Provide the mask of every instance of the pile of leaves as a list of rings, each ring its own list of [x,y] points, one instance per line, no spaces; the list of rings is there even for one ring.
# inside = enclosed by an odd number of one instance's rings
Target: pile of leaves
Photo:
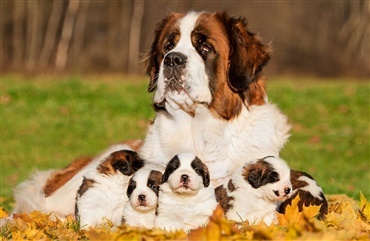
[[[318,214],[319,206],[312,206],[304,207],[300,213],[298,207],[299,196],[293,200],[291,205],[287,207],[285,214],[278,214],[278,218],[279,224],[268,227],[261,223],[261,224],[250,226],[247,221],[238,223],[227,221],[223,216],[223,212],[220,207],[216,209],[208,224],[204,227],[192,231],[188,234],[181,232],[171,233],[160,230],[150,230],[125,226],[112,228],[109,222],[96,229],[80,230],[79,224],[71,216],[64,221],[49,219],[49,216],[36,211],[30,214],[18,214],[10,218],[8,213],[1,209],[0,216],[2,219],[0,236],[2,239],[23,240],[141,240],[151,241],[164,240],[187,240],[191,241],[210,240],[304,240],[370,240],[370,204],[366,198],[361,194],[359,203],[344,195],[330,195],[327,197],[329,204],[329,214],[321,221],[316,218]]]

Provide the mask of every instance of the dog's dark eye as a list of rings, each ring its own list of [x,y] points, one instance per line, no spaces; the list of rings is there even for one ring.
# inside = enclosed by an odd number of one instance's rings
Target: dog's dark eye
[[[211,47],[205,44],[204,44],[201,50],[203,50],[201,51],[207,53],[210,52],[212,50]]]

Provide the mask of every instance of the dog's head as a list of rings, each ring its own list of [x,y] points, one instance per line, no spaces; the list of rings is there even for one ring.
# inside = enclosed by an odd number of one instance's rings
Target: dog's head
[[[98,173],[101,173],[107,175],[112,175],[117,173],[118,172],[122,173],[123,175],[130,176],[138,170],[144,165],[144,160],[139,157],[137,153],[137,152],[129,150],[119,150],[121,151],[116,151],[112,153],[107,157],[105,161],[100,164],[97,168]]]
[[[240,113],[242,105],[264,104],[266,97],[264,82],[261,73],[262,68],[270,58],[269,47],[261,43],[260,39],[254,34],[248,31],[245,18],[233,18],[222,12],[212,13],[200,12],[191,12],[187,14],[172,14],[163,19],[157,27],[151,49],[147,58],[147,73],[150,77],[149,92],[155,91],[154,100],[154,106],[166,107],[168,102],[173,107],[174,103],[179,108],[191,113],[197,104],[206,105],[212,111],[224,119],[232,119]]]
[[[290,181],[290,169],[287,165],[282,159],[275,157],[266,157],[252,164],[244,166],[242,174],[245,181],[249,183],[252,187],[259,190],[263,198],[270,200],[283,201],[289,197],[292,191],[292,185]]]
[[[147,211],[156,209],[157,205],[159,188],[161,181],[162,177],[162,173],[158,171],[144,168],[137,171],[134,175],[130,180],[127,190],[127,195],[129,199],[130,204],[135,210],[142,211]]]
[[[181,153],[172,158],[167,165],[164,173],[162,177],[162,183],[168,182],[169,186],[173,192],[177,193],[181,195],[195,195],[203,188],[207,188],[210,184],[210,177],[208,169],[204,163],[196,156],[190,153]]]

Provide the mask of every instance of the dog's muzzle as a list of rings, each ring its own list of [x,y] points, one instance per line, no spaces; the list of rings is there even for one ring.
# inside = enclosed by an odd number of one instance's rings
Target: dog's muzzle
[[[187,57],[181,53],[179,52],[171,52],[166,55],[164,59],[164,66],[163,73],[166,80],[166,89],[172,91],[176,91],[180,92],[183,90],[184,86],[184,74],[186,66],[187,61]]]

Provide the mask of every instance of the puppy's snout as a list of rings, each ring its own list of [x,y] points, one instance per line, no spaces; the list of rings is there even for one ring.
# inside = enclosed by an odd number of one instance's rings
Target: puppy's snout
[[[164,65],[168,67],[178,67],[184,65],[186,62],[186,56],[178,52],[172,52],[168,54],[167,54],[164,60]]]
[[[142,202],[146,200],[146,196],[142,194],[141,193],[138,197],[139,201]]]
[[[284,189],[284,193],[287,195],[290,194],[291,190],[292,189],[288,187]]]
[[[181,177],[181,182],[187,183],[189,180],[189,176],[185,174],[184,173]]]

